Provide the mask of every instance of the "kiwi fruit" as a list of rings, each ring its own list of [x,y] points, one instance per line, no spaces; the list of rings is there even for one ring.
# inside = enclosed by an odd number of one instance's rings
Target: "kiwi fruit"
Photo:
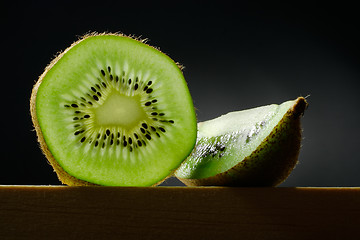
[[[138,186],[150,186],[158,184],[169,176],[191,152],[196,142],[197,128],[196,117],[191,96],[179,65],[163,53],[141,40],[120,34],[106,33],[101,34],[93,33],[82,37],[59,55],[49,64],[33,88],[30,103],[32,119],[41,148],[63,184],[73,185]]]
[[[300,124],[300,119],[308,105],[304,97],[300,97],[295,100],[285,102],[280,105],[274,104],[236,112],[232,112],[212,120],[206,121],[198,124],[198,136],[196,146],[190,155],[175,172],[175,176],[184,183],[191,186],[207,185],[238,186],[276,186],[285,180],[289,175],[297,163],[300,149],[302,130]]]

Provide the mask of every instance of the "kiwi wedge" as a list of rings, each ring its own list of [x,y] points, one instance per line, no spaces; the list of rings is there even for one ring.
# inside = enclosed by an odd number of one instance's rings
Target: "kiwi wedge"
[[[140,40],[119,34],[90,34],[83,37],[57,56],[47,67],[33,88],[30,104],[32,118],[42,150],[62,182],[68,185],[142,186],[151,186],[161,182],[174,171],[191,152],[196,142],[197,129],[196,116],[191,97],[180,67],[166,55]]]
[[[276,186],[285,180],[289,175],[297,163],[300,149],[302,130],[300,124],[300,119],[304,112],[308,104],[302,96],[295,100],[285,102],[280,105],[274,104],[236,112],[232,112],[212,120],[206,121],[198,124],[198,136],[196,145],[193,151],[190,155],[182,164],[175,173],[176,177],[187,185],[255,186]]]

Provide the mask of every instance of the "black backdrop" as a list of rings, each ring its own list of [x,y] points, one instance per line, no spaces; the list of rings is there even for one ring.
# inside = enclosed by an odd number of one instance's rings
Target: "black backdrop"
[[[120,32],[148,38],[150,44],[156,46],[186,67],[184,71],[197,111],[199,121],[207,120],[228,112],[273,103],[278,103],[301,96],[311,95],[308,99],[310,105],[303,119],[304,137],[299,163],[289,178],[282,186],[360,186],[358,146],[359,124],[359,59],[358,14],[354,5],[342,4],[338,5],[318,1],[291,3],[281,3],[250,1],[195,1],[189,3],[178,1],[149,1],[145,3],[136,1],[87,1],[80,3],[73,1],[51,1],[32,3],[4,2],[0,4],[1,14],[1,59],[2,102],[1,113],[2,139],[0,173],[0,184],[60,184],[38,147],[29,112],[29,99],[32,86],[54,55],[67,47],[80,36],[91,31]],[[172,179],[165,184],[176,185],[176,181]]]

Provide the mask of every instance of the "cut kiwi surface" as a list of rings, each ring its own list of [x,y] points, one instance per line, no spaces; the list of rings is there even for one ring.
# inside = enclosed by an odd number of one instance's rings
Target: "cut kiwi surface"
[[[41,147],[62,182],[69,185],[86,185],[90,184],[114,186],[150,186],[159,183],[172,173],[191,152],[195,144],[197,131],[196,118],[191,96],[181,70],[177,64],[163,53],[139,40],[117,34],[92,34],[84,37],[73,44],[50,63],[33,88],[31,99],[31,114]]]
[[[212,185],[235,186],[276,186],[285,180],[289,175],[297,163],[300,149],[301,139],[301,132],[300,119],[304,112],[307,106],[307,102],[302,96],[295,100],[285,102],[280,105],[275,104],[236,112],[232,112],[212,120],[206,121],[198,124],[198,137],[196,145],[193,151],[190,155],[182,164],[175,173],[175,176],[187,185]]]

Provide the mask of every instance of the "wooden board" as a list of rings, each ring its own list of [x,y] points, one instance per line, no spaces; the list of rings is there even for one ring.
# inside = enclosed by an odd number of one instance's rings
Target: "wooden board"
[[[360,239],[358,236],[360,223],[360,188],[236,188],[214,187],[154,187],[148,188],[126,187],[76,187],[54,186],[0,186],[0,239],[256,239]]]

